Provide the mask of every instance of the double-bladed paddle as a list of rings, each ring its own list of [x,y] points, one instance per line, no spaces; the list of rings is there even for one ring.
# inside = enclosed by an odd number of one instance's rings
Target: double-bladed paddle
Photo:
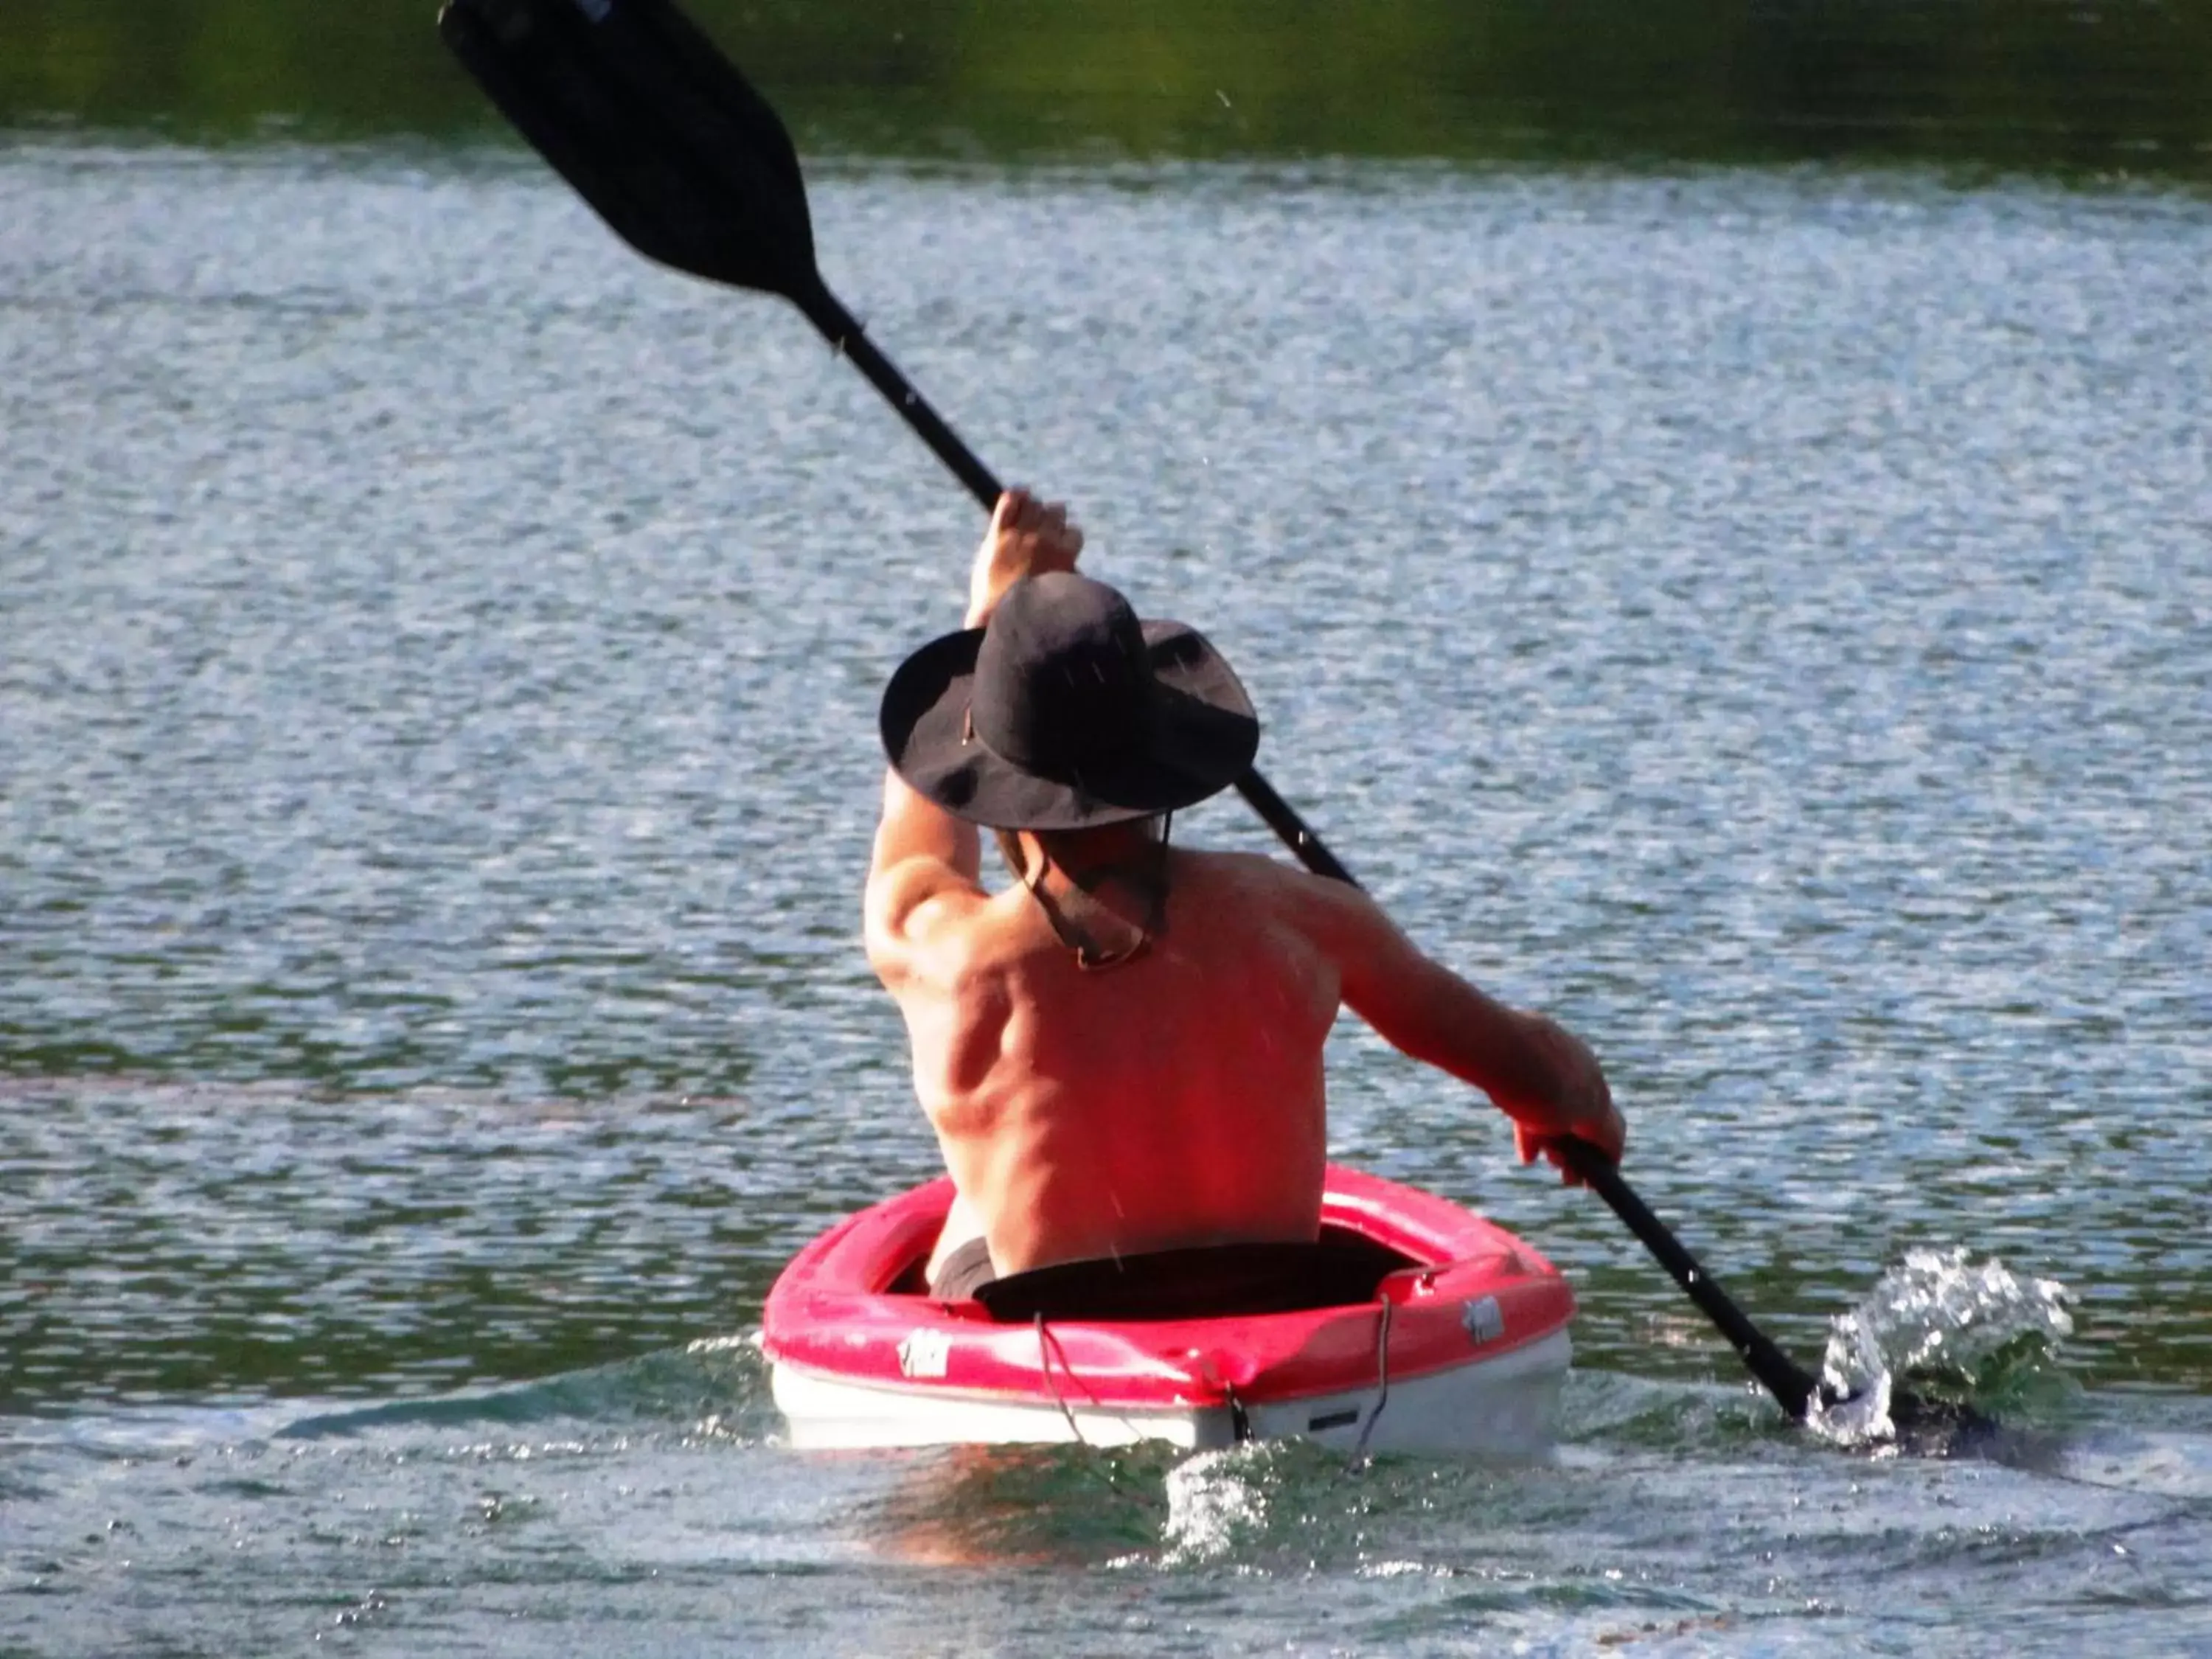
[[[623,239],[649,258],[710,281],[780,295],[795,303],[839,353],[853,362],[988,512],[1003,492],[1000,483],[879,350],[825,284],[817,265],[807,199],[793,145],[778,115],[703,33],[667,0],[447,0],[438,20],[442,37],[508,118]],[[1730,1342],[1753,1376],[1795,1419],[1839,1399],[1762,1334],[1630,1188],[1598,1149],[1570,1139],[1561,1145],[1572,1173],[1596,1191]],[[1352,884],[1354,878],[1255,769],[1238,781],[1239,793],[1310,871]],[[1899,1390],[1889,1409],[1899,1429],[1927,1432],[1975,1422],[1972,1412]]]

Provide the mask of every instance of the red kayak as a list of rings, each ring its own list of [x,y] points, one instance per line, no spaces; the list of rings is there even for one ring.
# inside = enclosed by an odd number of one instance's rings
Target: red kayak
[[[1563,1276],[1533,1247],[1474,1213],[1414,1188],[1332,1165],[1326,1177],[1322,1238],[1315,1244],[1237,1246],[1052,1268],[1001,1279],[968,1301],[931,1297],[921,1277],[953,1198],[942,1178],[850,1216],[799,1251],[775,1284],[764,1308],[763,1342],[793,1445],[812,1448],[1067,1441],[1108,1444],[1155,1438],[1195,1449],[1297,1435],[1350,1450],[1540,1455],[1551,1444],[1558,1396],[1570,1363],[1574,1295]]]

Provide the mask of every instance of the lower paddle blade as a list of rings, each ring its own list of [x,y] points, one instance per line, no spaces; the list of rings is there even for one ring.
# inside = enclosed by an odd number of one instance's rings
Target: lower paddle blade
[[[447,0],[438,19],[441,36],[507,118],[622,238],[647,257],[708,280],[782,295],[805,304],[820,291],[806,198],[793,143],[779,118],[707,37],[666,0]]]
[[[1846,1444],[1890,1446],[1914,1456],[1978,1457],[1996,1455],[2016,1443],[2019,1438],[1971,1403],[1954,1377],[1914,1373],[1892,1379],[1885,1397],[1876,1399],[1865,1389],[1845,1394],[1832,1382],[1823,1380],[1809,1403],[1805,1420],[1817,1423],[1821,1432]]]

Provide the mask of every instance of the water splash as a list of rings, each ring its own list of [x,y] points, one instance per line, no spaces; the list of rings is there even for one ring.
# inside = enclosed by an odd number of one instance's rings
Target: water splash
[[[1838,1404],[1814,1407],[1806,1421],[1814,1431],[1844,1445],[1867,1445],[1894,1441],[1899,1432],[1891,1409],[1900,1381],[1922,1400],[1975,1407],[1993,1415],[2027,1399],[2054,1371],[2051,1363],[2061,1341],[2073,1333],[2072,1293],[2057,1280],[2020,1278],[1995,1258],[1976,1263],[1963,1247],[1948,1250],[1914,1249],[1885,1275],[1857,1307],[1833,1321],[1824,1359],[1822,1383]]]
[[[1195,1565],[1223,1560],[1267,1531],[1273,1462],[1278,1455],[1273,1446],[1260,1444],[1199,1453],[1169,1470],[1164,1482],[1169,1511],[1161,1531],[1161,1565]]]

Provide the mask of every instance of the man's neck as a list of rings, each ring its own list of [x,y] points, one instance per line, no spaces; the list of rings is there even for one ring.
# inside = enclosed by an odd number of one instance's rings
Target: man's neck
[[[1065,836],[1016,831],[1005,837],[1008,860],[1061,940],[1085,969],[1113,967],[1139,957],[1166,928],[1168,890],[1167,847],[1147,823],[1133,822]]]
[[[1046,834],[1024,830],[1013,832],[1021,856],[1020,868],[1027,880],[1031,873],[1048,866],[1082,884],[1091,872],[1115,872],[1151,867],[1159,860],[1163,848],[1148,820],[1109,825],[1081,831]]]

